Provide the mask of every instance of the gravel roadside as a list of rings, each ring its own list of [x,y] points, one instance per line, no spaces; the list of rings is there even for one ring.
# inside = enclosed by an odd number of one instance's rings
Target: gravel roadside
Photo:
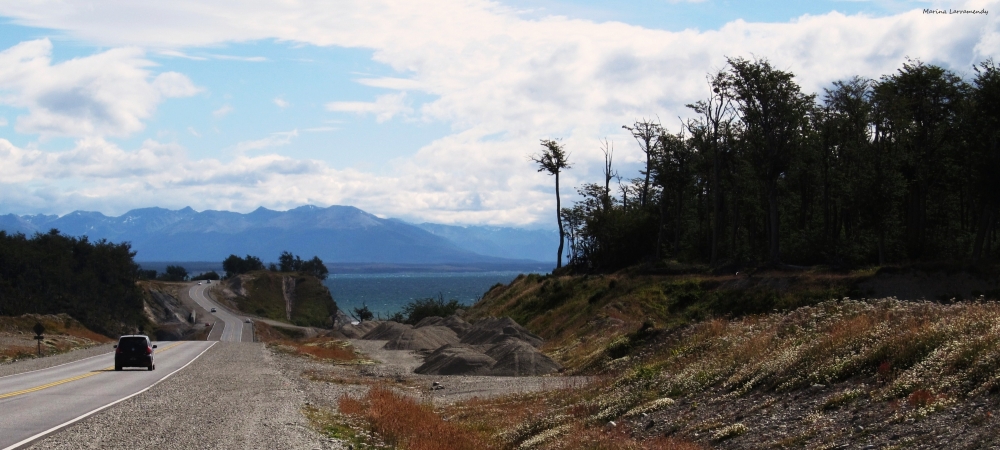
[[[311,430],[300,410],[306,401],[302,390],[276,367],[273,354],[260,343],[238,343],[220,342],[185,369],[146,392],[96,414],[65,430],[35,443],[30,449],[82,449],[173,448],[255,449],[293,448],[298,449],[342,449],[340,443],[326,438]]]
[[[107,353],[114,351],[113,344],[109,343],[84,349],[76,350],[65,353],[23,360],[0,365],[0,377],[18,374],[48,368]]]

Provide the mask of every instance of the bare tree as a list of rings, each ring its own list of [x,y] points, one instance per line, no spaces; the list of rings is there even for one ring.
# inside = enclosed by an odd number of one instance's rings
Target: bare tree
[[[568,155],[559,143],[553,140],[542,139],[541,144],[544,148],[543,153],[530,156],[530,159],[539,165],[538,172],[547,172],[551,175],[555,175],[555,189],[557,205],[556,212],[560,239],[559,243],[556,269],[561,268],[565,236],[565,232],[562,220],[562,212],[559,188],[559,175],[563,169],[567,169],[571,167],[568,161]]]
[[[644,207],[647,204],[650,180],[650,174],[653,158],[658,137],[663,133],[662,125],[643,119],[643,121],[636,121],[633,126],[623,125],[622,128],[628,130],[638,142],[642,151],[646,156],[646,167],[643,173],[645,177],[642,189],[639,196],[640,207]]]
[[[602,205],[605,210],[609,210],[611,206],[610,187],[610,181],[618,176],[617,172],[612,169],[613,151],[613,142],[610,142],[606,139],[604,139],[601,146],[601,150],[605,157],[604,172],[605,183],[604,188],[604,196],[602,200]]]

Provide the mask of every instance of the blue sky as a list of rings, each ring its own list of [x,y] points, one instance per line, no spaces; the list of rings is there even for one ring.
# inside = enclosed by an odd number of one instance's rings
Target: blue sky
[[[554,204],[550,178],[535,171],[528,159],[542,138],[562,138],[576,165],[564,178],[565,200],[572,201],[571,186],[596,180],[600,169],[599,138],[613,140],[620,173],[635,173],[641,156],[633,140],[621,133],[621,125],[643,117],[660,117],[670,129],[687,113],[683,105],[705,96],[704,75],[723,66],[726,56],[763,57],[795,73],[805,90],[816,92],[836,80],[855,75],[875,77],[895,70],[910,56],[968,74],[973,63],[996,55],[1000,42],[998,1],[820,1],[804,2],[643,0],[634,2],[441,0],[428,2],[359,2],[180,1],[158,4],[120,0],[100,0],[72,6],[53,0],[0,5],[0,185],[0,214],[64,214],[81,208],[116,216],[132,208],[153,206],[250,211],[260,206],[282,210],[306,204],[349,204],[385,217],[446,223],[551,227]],[[925,15],[922,8],[986,8],[990,15]]]

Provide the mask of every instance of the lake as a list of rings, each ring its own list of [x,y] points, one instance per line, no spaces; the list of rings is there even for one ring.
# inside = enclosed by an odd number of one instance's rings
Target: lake
[[[406,304],[413,300],[431,297],[436,298],[440,295],[447,301],[455,299],[461,303],[471,305],[495,284],[499,283],[508,284],[522,272],[502,271],[503,272],[449,273],[383,273],[361,274],[330,274],[324,282],[341,310],[349,314],[354,308],[366,304],[371,311],[383,318],[402,309]]]

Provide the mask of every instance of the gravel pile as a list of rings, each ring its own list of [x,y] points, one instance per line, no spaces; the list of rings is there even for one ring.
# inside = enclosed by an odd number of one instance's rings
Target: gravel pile
[[[490,369],[490,374],[501,376],[540,375],[558,372],[561,368],[559,364],[540,352],[529,343],[509,336],[490,348],[484,353],[496,361]]]
[[[462,336],[461,343],[472,345],[493,345],[501,342],[509,337],[514,337],[528,343],[537,349],[542,345],[543,341],[540,337],[532,333],[520,325],[512,319],[508,317],[500,318],[488,318],[480,320],[473,324],[466,334]]]
[[[189,366],[148,391],[92,416],[63,431],[35,443],[31,449],[82,449],[179,448],[247,449],[344,449],[340,443],[323,437],[310,429],[300,410],[305,404],[305,394],[274,363],[274,357],[262,344],[220,342]]]
[[[471,347],[463,345],[446,345],[429,354],[423,364],[415,369],[415,373],[421,374],[454,375],[488,375],[496,360]]]
[[[336,332],[338,331],[349,339],[360,339],[382,322],[365,321],[358,324],[346,324],[334,330]]]
[[[385,382],[399,392],[429,401],[437,405],[443,405],[476,398],[483,398],[583,386],[595,380],[587,377],[554,376],[521,376],[517,377],[495,376],[456,375],[450,376],[417,374],[414,370],[423,363],[418,354],[412,351],[384,349],[386,341],[350,340],[353,347],[379,363],[364,365],[335,365],[293,355],[275,354],[275,361],[287,377],[297,382],[299,388],[305,392],[307,401],[312,405],[333,411],[338,409],[337,401],[342,395],[362,396],[373,382]],[[455,347],[466,347],[460,344]]]
[[[398,322],[386,321],[377,324],[373,329],[364,335],[361,339],[370,340],[391,340],[395,339],[401,335],[407,330],[413,329],[412,325],[398,323]]]
[[[439,317],[424,318],[414,326],[387,321],[374,326],[360,338],[369,341],[383,340],[388,341],[383,348],[387,350],[413,350],[427,355],[425,362],[415,369],[417,374],[439,375],[539,376],[561,371],[561,366],[538,350],[544,341],[508,317],[483,319],[471,325],[456,315],[445,318]],[[358,325],[341,326],[341,333],[349,336],[358,334]]]
[[[385,349],[390,350],[410,350],[422,352],[432,352],[437,349],[447,345],[458,344],[460,339],[456,332],[447,327],[435,325],[409,329],[403,331],[400,335],[386,343]]]

